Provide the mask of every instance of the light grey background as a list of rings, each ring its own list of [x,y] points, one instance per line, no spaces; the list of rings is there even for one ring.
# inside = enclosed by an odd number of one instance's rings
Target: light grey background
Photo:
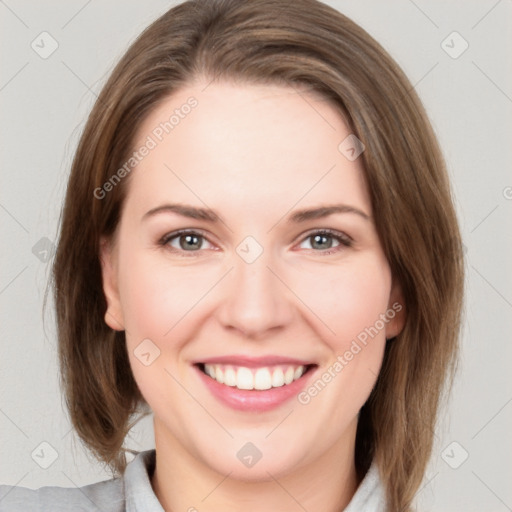
[[[461,365],[448,410],[443,413],[431,462],[417,500],[422,510],[497,512],[512,510],[512,437],[512,380],[511,376],[512,276],[510,261],[512,250],[512,63],[511,42],[512,0],[431,1],[423,0],[348,0],[327,2],[366,28],[391,54],[405,70],[425,104],[442,145],[449,167],[466,249],[467,265],[467,290]],[[44,485],[79,486],[110,477],[86,453],[70,429],[59,390],[55,334],[50,302],[43,328],[42,304],[49,268],[47,249],[56,238],[58,217],[72,156],[86,117],[109,71],[131,42],[150,22],[174,4],[165,1],[77,0],[66,1],[0,0],[0,38],[2,61],[0,80],[1,130],[1,174],[0,207],[2,254],[0,277],[1,336],[0,429],[0,482],[36,488]],[[151,417],[132,432],[130,444],[135,450],[153,447]],[[39,35],[46,30],[59,45],[55,52],[44,60],[31,46],[32,41],[40,53],[51,49],[51,39]],[[470,46],[459,57],[453,58],[464,46],[464,39]],[[58,457],[46,470],[39,466],[52,462],[52,453]]]

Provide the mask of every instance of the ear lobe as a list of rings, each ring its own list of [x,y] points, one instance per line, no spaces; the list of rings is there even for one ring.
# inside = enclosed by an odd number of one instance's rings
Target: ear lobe
[[[107,304],[107,308],[104,319],[106,324],[115,331],[124,331],[124,322],[118,288],[117,281],[117,268],[114,247],[110,240],[102,237],[100,241],[100,251],[99,256],[101,264],[102,276],[102,285]]]
[[[389,320],[386,325],[385,332],[387,340],[395,337],[402,331],[405,324],[406,316],[406,312],[405,303],[400,285],[394,280],[393,281],[392,288],[390,294],[386,316]]]

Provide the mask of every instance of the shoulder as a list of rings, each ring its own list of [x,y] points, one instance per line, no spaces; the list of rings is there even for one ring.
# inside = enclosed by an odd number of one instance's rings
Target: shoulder
[[[141,510],[163,511],[152,489],[150,478],[154,470],[155,462],[155,450],[140,451],[128,465],[122,477],[96,483],[81,487],[70,488],[58,487],[44,487],[34,490],[17,486],[0,485],[0,512],[99,512],[119,512]]]
[[[0,512],[44,512],[48,511],[57,512],[67,512],[71,510],[83,512],[89,511],[116,512],[124,511],[124,487],[123,480],[119,478],[87,485],[79,488],[49,487],[43,487],[33,490],[17,486],[0,485]]]

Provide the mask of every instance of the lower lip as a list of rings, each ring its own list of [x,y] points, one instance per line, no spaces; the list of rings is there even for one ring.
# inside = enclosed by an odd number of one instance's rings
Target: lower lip
[[[199,368],[196,365],[195,368],[205,385],[218,400],[234,409],[245,411],[254,411],[258,412],[271,410],[278,407],[300,393],[305,387],[312,374],[313,374],[316,368],[311,368],[300,378],[287,385],[266,390],[243,390],[222,384],[213,379],[207,375]]]

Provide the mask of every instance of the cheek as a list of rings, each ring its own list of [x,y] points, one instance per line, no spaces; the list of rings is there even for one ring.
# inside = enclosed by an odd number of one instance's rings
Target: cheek
[[[141,251],[128,256],[120,267],[120,293],[127,334],[131,333],[157,340],[167,338],[184,317],[193,314],[193,309],[215,281],[215,269],[205,267],[201,269],[190,266],[175,266],[163,256],[156,258],[152,251]]]
[[[126,340],[132,371],[139,388],[146,400],[152,408],[157,410],[169,401],[169,397],[184,400],[183,393],[170,374],[180,381],[185,375],[185,368],[178,363],[182,349],[194,335],[197,322],[193,322],[201,310],[200,298],[205,295],[216,279],[215,269],[207,270],[206,266],[200,271],[192,265],[188,266],[177,266],[162,256],[155,257],[154,251],[140,250],[125,253],[124,261],[120,261],[119,288],[125,324]],[[150,361],[146,361],[143,356],[148,353]]]
[[[387,308],[391,283],[389,268],[384,259],[373,253],[344,261],[338,264],[322,264],[310,262],[298,269],[283,270],[283,276],[290,285],[298,299],[293,307],[303,311],[304,315],[318,334],[329,343],[338,344],[341,348],[363,330],[372,325]],[[187,265],[174,265],[164,257],[157,257],[150,251],[125,251],[126,256],[120,266],[119,284],[126,329],[131,344],[146,338],[158,340],[169,339],[173,330],[175,334],[194,316],[202,313],[201,300],[207,293],[216,292],[211,289],[224,270],[210,263]]]
[[[357,415],[369,396],[379,374],[386,344],[384,324],[380,317],[387,312],[391,285],[391,276],[387,263],[383,258],[373,255],[350,265],[318,269],[309,278],[302,277],[302,295],[308,299],[308,305],[318,318],[314,321],[319,335],[318,339],[326,349],[322,367],[310,386],[298,395],[298,402],[309,412],[315,411],[315,422],[333,425],[331,432],[325,432],[325,443],[333,442]]]
[[[369,254],[365,257],[360,257],[351,261],[345,261],[339,265],[325,265],[316,267],[312,272],[304,272],[297,279],[296,293],[304,301],[314,314],[318,325],[323,324],[322,333],[325,333],[324,339],[337,348],[342,348],[366,328],[372,326],[387,309],[391,285],[391,278],[389,268],[385,260],[377,255]]]

